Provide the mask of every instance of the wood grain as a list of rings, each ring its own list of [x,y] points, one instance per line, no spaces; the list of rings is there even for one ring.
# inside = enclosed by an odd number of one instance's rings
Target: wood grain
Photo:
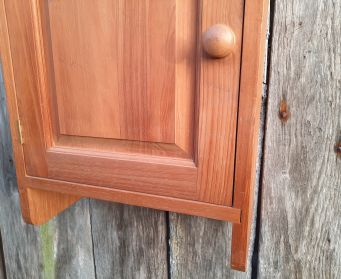
[[[179,198],[185,198],[227,206],[231,205],[234,161],[234,151],[238,96],[242,24],[243,20],[243,1],[233,2],[220,1],[213,4],[205,1],[200,7],[201,21],[197,28],[199,33],[216,22],[220,22],[230,25],[235,34],[236,44],[234,52],[229,57],[218,62],[206,56],[200,49],[198,60],[200,77],[197,81],[200,91],[197,107],[197,146],[196,163],[199,169],[186,167],[182,161],[170,160],[162,164],[155,165],[153,158],[147,156],[143,162],[136,155],[123,158],[120,154],[107,156],[104,160],[99,153],[85,150],[68,150],[60,146],[58,152],[52,148],[47,152],[48,178],[64,180],[82,184],[86,183],[99,186],[110,187],[153,194],[166,195]],[[191,27],[196,22],[189,5],[184,11],[189,12],[189,16],[192,20]],[[177,39],[182,39],[181,29],[185,27],[181,25]],[[184,99],[185,104],[191,104],[185,94]],[[189,57],[186,51],[187,61],[193,58],[193,54]],[[182,9],[179,9],[180,15],[184,15]],[[185,109],[191,111],[191,105]],[[91,167],[95,171],[89,173]],[[135,10],[131,6],[128,10]],[[82,12],[87,13],[88,8]],[[190,43],[194,40],[190,37]],[[185,45],[185,51],[189,45]]]
[[[259,258],[255,262],[258,267],[258,278],[338,278],[340,273],[341,246],[340,237],[340,162],[332,148],[340,138],[340,33],[340,5],[338,1],[326,1],[310,0],[296,1],[276,1],[274,22],[267,129],[264,164]],[[84,216],[88,209],[86,200],[72,208],[55,220],[61,220],[39,230],[22,222],[20,215],[19,202],[12,159],[8,152],[10,144],[8,128],[2,128],[7,118],[13,119],[13,114],[7,116],[2,94],[0,110],[0,225],[3,241],[8,278],[42,278],[94,278],[94,266],[88,258],[93,254],[86,247],[91,246],[91,240],[88,236],[89,222]],[[103,202],[94,201],[93,211],[105,222],[99,221],[94,233],[98,247],[112,254],[112,261],[106,257],[103,264],[100,257],[95,258],[97,278],[112,277],[112,270],[119,279],[126,274],[133,278],[150,273],[155,278],[168,278],[164,271],[164,251],[156,246],[156,242],[164,247],[162,227],[164,223],[158,212]],[[231,235],[230,226],[222,222],[175,214],[170,214],[171,278],[251,278],[251,272],[244,274],[230,271],[228,267],[230,249],[228,245]],[[280,105],[285,96],[291,116],[285,125],[278,117]],[[154,247],[151,251],[142,249],[140,244],[144,241]],[[51,245],[50,239],[58,239],[58,246]],[[13,141],[18,140],[17,133],[13,132]],[[101,241],[101,230],[107,233]],[[57,261],[53,260],[53,253],[58,254]],[[44,250],[40,243],[49,243]],[[106,248],[105,243],[117,243]],[[151,223],[153,228],[152,233],[148,227]],[[146,259],[146,253],[154,258]],[[45,265],[52,260],[53,265]],[[156,258],[161,254],[162,261]],[[101,256],[99,249],[95,254]],[[147,237],[150,232],[154,237]],[[116,257],[113,252],[121,256]]]
[[[298,1],[275,1],[269,88],[268,112],[267,114],[262,197],[258,278],[279,278],[284,276],[290,278],[339,278],[341,273],[341,161],[334,151],[334,146],[341,138],[341,28],[341,1],[328,1],[308,0]],[[285,99],[291,117],[284,124],[279,117],[280,105]]]
[[[220,222],[203,218],[188,216],[172,213],[170,213],[170,264],[171,278],[177,279],[188,278],[222,279],[229,278],[250,278],[250,273],[242,273],[232,270],[229,263],[230,257],[230,252],[231,226],[224,222]]]
[[[11,131],[13,139],[14,154],[16,159],[17,167],[17,174],[19,187],[24,190],[22,180],[25,170],[32,175],[47,176],[47,170],[43,129],[41,118],[41,111],[39,93],[39,83],[37,79],[38,66],[35,53],[32,50],[29,56],[26,46],[34,46],[33,28],[26,30],[27,26],[31,26],[32,9],[29,1],[21,2],[19,6],[15,1],[2,1],[0,9],[1,15],[1,55],[5,81],[8,106],[10,117]],[[25,140],[25,145],[23,146],[17,144],[19,140],[16,123],[19,118],[23,127],[30,127],[21,129]],[[8,33],[16,35],[10,37]],[[25,156],[25,166],[24,163],[23,156]],[[14,50],[15,55],[11,56]],[[16,99],[20,96],[20,100]],[[23,24],[16,24],[19,22]]]
[[[14,96],[18,98],[18,108],[12,109],[15,118],[22,119],[25,144],[16,148],[25,155],[25,170],[20,174],[67,181],[75,183],[114,188],[127,191],[144,193],[182,198],[220,205],[229,211],[232,201],[232,191],[236,124],[242,27],[243,19],[243,1],[228,2],[220,0],[212,4],[206,0],[198,6],[196,1],[181,1],[165,3],[158,1],[150,1],[134,5],[130,1],[113,3],[104,1],[95,5],[87,0],[80,3],[73,1],[67,3],[71,5],[71,10],[78,10],[75,15],[69,11],[62,13],[66,9],[64,2],[35,0],[28,3],[16,2],[6,3],[6,9],[12,10],[6,15],[11,34],[16,32],[23,35],[17,38],[10,36],[6,46],[12,48],[14,53],[20,51],[19,59],[13,59],[13,69],[8,65],[13,74],[11,86],[17,88],[16,95],[8,95],[16,106]],[[68,79],[74,74],[72,81],[82,86],[90,81],[82,82],[84,72],[79,71],[79,63],[72,64],[69,55],[77,53],[73,48],[84,50],[89,62],[94,63],[96,88],[91,93],[97,96],[101,95],[102,80],[98,80],[97,73],[104,74],[100,66],[96,64],[106,58],[107,49],[99,52],[104,58],[96,59],[92,56],[95,51],[92,47],[108,47],[89,44],[82,48],[86,33],[96,38],[97,32],[104,41],[112,42],[110,20],[121,6],[133,28],[149,38],[148,30],[152,33],[161,31],[160,37],[164,36],[164,30],[171,39],[175,28],[174,42],[166,40],[167,46],[176,51],[169,64],[175,64],[186,83],[179,78],[174,81],[172,75],[168,76],[176,86],[177,99],[173,105],[177,114],[176,121],[183,121],[189,125],[176,125],[181,131],[175,135],[176,143],[182,153],[170,148],[170,152],[177,157],[171,157],[166,148],[162,151],[167,153],[166,158],[150,156],[159,146],[142,144],[136,148],[139,152],[130,155],[130,143],[120,148],[123,154],[118,153],[116,148],[98,150],[106,136],[101,135],[97,143],[77,139],[67,146],[61,146],[55,127],[62,123],[54,124],[49,121],[54,121],[53,112],[58,110],[49,108],[52,102],[59,102],[58,95],[70,91],[90,108],[93,102],[86,96],[80,96],[78,87],[58,89],[57,83],[68,87],[71,82],[61,82],[62,68],[64,62],[76,72],[67,73]],[[217,21],[229,25],[235,34],[236,42],[235,50],[229,57],[218,62],[206,56],[197,44],[200,40],[201,33]],[[157,62],[163,64],[163,55],[157,60],[143,44],[137,52],[129,41],[125,53],[130,60],[135,55],[140,56],[145,53],[147,64]],[[127,98],[133,97],[137,85],[143,89],[140,80],[145,72],[128,68],[120,72],[128,70],[133,76],[138,73],[137,84],[132,81]],[[125,42],[131,40],[133,36],[122,22],[116,22],[117,35],[129,35]],[[154,9],[163,11],[162,6],[171,12],[164,18],[159,15],[154,15],[147,20],[146,12]],[[82,21],[90,16],[88,32],[83,32],[78,19]],[[93,31],[92,16],[99,17],[98,32]],[[161,52],[162,45],[158,38],[149,41]],[[75,45],[68,48],[62,44],[70,44],[70,40],[81,37]],[[24,185],[22,180],[23,199],[27,199],[25,192],[30,185]],[[84,68],[86,77],[92,69],[90,64]],[[33,76],[30,80],[22,79],[20,75]],[[159,31],[152,23],[160,22],[161,26]],[[104,110],[96,108],[100,119]],[[26,201],[24,213],[31,209]],[[166,28],[168,21],[177,26]],[[129,106],[134,113],[140,111],[133,106]],[[87,125],[91,122],[84,118],[81,122]],[[162,84],[155,75],[153,82]],[[57,18],[65,23],[56,25]],[[110,69],[105,74],[114,73],[114,69]],[[44,154],[36,160],[35,154]],[[153,84],[149,85],[148,89],[154,90]],[[183,209],[169,208],[175,212]],[[111,140],[110,144],[117,144],[116,140]],[[27,64],[22,63],[27,55]],[[142,154],[144,148],[149,154]],[[20,86],[15,86],[15,82],[20,82]],[[63,100],[68,104],[75,103]],[[52,45],[48,47],[49,39]],[[51,94],[57,94],[55,99]],[[73,106],[72,111],[78,111]],[[53,91],[53,84],[57,89]],[[198,99],[194,100],[194,93]],[[197,110],[194,115],[195,105]]]
[[[197,200],[196,185],[197,169],[194,164],[190,160],[155,158],[144,156],[120,154],[108,154],[108,156],[101,156],[101,153],[88,152],[83,150],[78,151],[62,148],[54,148],[47,152],[49,167],[49,178],[54,179],[78,183],[94,185],[144,193]]]
[[[108,138],[170,143],[177,142],[187,152],[191,153],[193,148],[193,133],[196,55],[196,20],[197,12],[196,1],[148,1],[107,1],[101,3],[89,1],[50,1],[48,5],[49,29],[53,61],[53,72],[55,79],[55,90],[59,129],[62,134]]]
[[[72,207],[52,221],[40,228],[24,224],[21,218],[15,172],[11,155],[11,144],[8,126],[2,79],[0,74],[1,95],[0,104],[0,219],[1,236],[4,242],[4,255],[6,259],[7,278],[73,278],[77,279],[110,278],[114,275],[117,278],[167,278],[167,259],[165,221],[163,212],[102,202],[93,201],[91,208],[93,235],[96,245],[95,252],[98,257],[93,259],[91,227],[88,200],[84,200]],[[110,241],[116,242],[116,246],[107,246]],[[102,259],[103,252],[106,252],[107,258]],[[106,233],[104,239],[102,233]],[[148,247],[145,251],[142,247]],[[94,263],[96,265],[96,275]]]
[[[198,25],[200,14],[200,8],[199,1],[187,0],[177,0],[176,5],[176,31],[177,34],[176,39],[176,55],[177,59],[176,64],[176,83],[175,106],[175,144],[179,147],[192,158],[194,158],[196,150],[194,145],[196,133],[195,129],[196,113],[196,99],[198,88],[198,80],[197,71],[198,63],[197,59],[198,51]]]
[[[49,189],[50,191],[68,194],[75,194],[86,197],[90,197],[109,201],[118,202],[126,204],[135,205],[169,211],[174,211],[180,213],[205,217],[213,219],[222,220],[236,223],[240,223],[241,211],[236,208],[212,204],[182,199],[136,192],[122,190],[118,189],[101,187],[55,180],[32,177],[27,177],[27,182],[35,189]]]
[[[174,143],[175,121],[174,109],[175,105],[176,43],[176,34],[182,30],[176,30],[176,5],[178,1],[107,1],[96,2],[88,1],[48,1],[49,16],[57,100],[60,132],[64,134],[105,138],[111,138]],[[181,92],[187,94],[192,92]]]
[[[83,2],[77,12],[78,21],[74,21],[74,16],[67,13],[56,17],[55,32],[60,40],[56,53],[64,57],[61,62],[70,70],[69,75],[65,76],[65,67],[60,67],[61,77],[69,80],[72,73],[76,74],[72,81],[61,84],[69,90],[74,85],[84,87],[86,92],[75,91],[65,96],[64,91],[60,92],[61,98],[75,100],[62,106],[62,110],[71,106],[66,124],[71,123],[76,130],[83,130],[81,141],[79,136],[72,140],[75,144],[77,141],[93,143],[98,147],[104,144],[112,149],[122,149],[125,145],[118,141],[103,140],[110,137],[146,140],[175,143],[187,157],[193,157],[193,129],[196,87],[196,73],[197,25],[198,9],[196,1],[188,0],[165,3],[161,1],[148,1],[141,5],[134,1],[127,1],[111,3],[107,2],[96,3],[97,7],[88,2]],[[52,137],[59,141],[60,126],[58,114],[58,105],[53,58],[50,15],[45,1],[36,0],[39,4],[34,18],[37,26],[37,34],[42,28],[43,43],[38,44],[38,53],[42,55],[41,74],[44,108],[44,121],[46,128],[45,137],[49,138],[50,126],[54,129]],[[96,38],[96,43],[87,43],[87,47],[79,46],[80,51],[72,50],[79,42],[71,43],[71,52],[77,53],[71,57],[65,45],[76,37],[81,37],[80,41],[87,41],[92,34]],[[156,147],[152,142],[134,141],[135,149],[141,153],[147,151],[145,146]],[[68,26],[61,29],[60,19],[66,16],[65,21],[80,27],[72,30],[76,35],[70,37]],[[99,29],[89,34],[89,30],[82,26],[87,24],[87,18],[99,18],[102,24],[90,24],[90,30]],[[58,2],[50,3],[50,8],[56,8],[58,14],[62,8],[70,12],[70,7]],[[88,60],[82,58],[82,54],[89,52],[89,48],[93,52],[106,58],[98,59],[91,53]],[[161,17],[151,11],[172,11],[177,14]],[[90,121],[85,122],[78,119],[81,113]],[[166,140],[166,132],[170,135],[175,134],[173,140]],[[169,74],[162,69],[172,68],[175,73]],[[143,48],[137,47],[136,38],[143,44]],[[97,40],[103,40],[109,44],[98,45]],[[76,97],[80,94],[90,95],[85,99]],[[76,121],[69,121],[72,114],[76,117]],[[96,78],[92,81],[87,77],[91,74]],[[162,54],[170,51],[171,57]],[[123,14],[127,17],[115,16],[117,11],[119,15]],[[88,93],[88,86],[95,90]],[[111,53],[119,50],[116,56]],[[86,135],[97,136],[97,137],[83,137]],[[79,5],[71,2],[72,7]],[[48,123],[48,119],[52,119],[52,124]],[[42,41],[38,34],[37,41]],[[123,152],[130,152],[129,147]],[[75,68],[74,59],[78,61]],[[169,35],[174,37],[173,43]],[[64,50],[60,54],[59,47]],[[166,116],[173,113],[174,117]],[[138,72],[134,63],[138,65]],[[84,14],[89,16],[84,19]],[[114,37],[116,31],[118,37]],[[173,119],[173,123],[167,123]],[[76,134],[69,130],[70,134]],[[79,81],[85,79],[84,83]],[[103,83],[98,82],[103,79]]]
[[[0,232],[0,279],[4,279],[6,278],[6,274],[5,265],[3,254],[3,246],[2,242],[1,231]]]
[[[10,137],[9,125],[8,121],[9,116],[7,112],[5,101],[5,89],[1,70],[0,81],[0,153],[0,212],[0,219],[1,237],[2,237],[6,271],[9,278],[14,278],[16,274],[25,274],[29,277],[34,277],[39,274],[38,259],[40,255],[39,249],[35,249],[36,252],[33,257],[28,250],[27,243],[30,243],[30,247],[38,248],[38,233],[32,226],[22,225],[22,218],[20,213],[20,209],[15,169],[13,164],[12,145]],[[3,11],[2,6],[0,6],[0,12]]]
[[[52,193],[48,191],[44,191],[43,189],[35,189],[27,188],[28,212],[29,210],[28,216],[25,217],[25,221],[31,224],[40,225],[45,223],[60,213],[67,208],[80,199],[80,196],[71,195],[67,195],[59,193]]]
[[[167,271],[167,231],[165,213],[160,211],[100,201],[92,200],[91,205],[92,231],[94,246],[94,253],[96,269],[96,278],[120,278],[124,279],[129,278],[153,278],[157,279],[162,278],[168,278]]]
[[[200,90],[198,104],[197,103],[199,113],[198,124],[197,154],[198,172],[198,180],[199,200],[222,205],[232,205],[232,197],[236,124],[237,118],[241,47],[244,0],[233,1],[217,0],[213,1],[205,0],[201,2],[200,42],[202,34],[211,26],[217,23],[229,25],[235,34],[235,49],[229,56],[223,59],[213,59],[203,52],[202,46],[200,49],[201,60],[200,69]]]
[[[46,260],[50,260],[54,261],[54,272],[55,278],[80,278],[91,279],[95,278],[95,270],[93,248],[93,243],[91,225],[90,207],[88,199],[83,199],[63,213],[54,219],[51,232],[51,239],[53,239],[52,255],[46,255]],[[40,227],[40,238],[42,234],[42,227]]]
[[[236,162],[234,182],[233,206],[242,210],[242,218],[241,223],[233,226],[232,242],[231,265],[234,268],[242,271],[246,271],[249,248],[250,236],[253,214],[254,184],[255,186],[257,147],[261,104],[263,73],[265,44],[266,40],[267,20],[267,15],[269,7],[269,0],[246,0],[245,5],[245,15],[243,37],[243,42],[241,74],[239,100],[238,121],[236,155]]]
[[[0,225],[7,279],[26,278],[94,278],[94,270],[92,252],[92,245],[88,204],[87,200],[81,202],[72,207],[49,223],[39,227],[26,224],[23,220],[20,205],[16,173],[13,162],[12,147],[8,122],[9,118],[5,103],[5,90],[0,66]],[[43,215],[46,213],[39,213]]]
[[[253,256],[256,233],[257,200],[256,198],[253,207],[252,225],[251,229],[249,249],[249,258],[246,272],[235,271],[230,267],[231,255],[231,250],[232,226],[223,222],[218,222],[204,218],[192,217],[174,213],[169,213],[170,231],[170,248],[171,278],[179,279],[186,278],[197,278],[218,279],[233,278],[237,279],[252,278],[256,271],[253,268],[257,266],[257,259],[252,265],[251,260]],[[258,197],[258,190],[260,186],[260,175],[262,163],[261,159],[263,150],[262,148],[264,133],[264,128],[267,94],[266,86],[264,86],[263,93],[258,144],[258,152],[256,168],[255,189],[254,196]]]
[[[249,256],[247,269],[245,273],[232,270],[229,264],[231,260],[231,249],[232,227],[222,222],[218,222],[203,218],[191,217],[174,213],[170,213],[170,252],[171,270],[172,278],[210,278],[214,279],[233,278],[252,278],[256,271],[252,268],[257,266],[257,259],[252,266],[251,261],[254,251],[253,247],[256,234],[255,228],[256,224],[257,206],[257,198],[253,206],[252,223],[248,256]],[[254,191],[253,195],[257,197],[259,186],[260,188],[260,175],[262,163],[262,148],[264,133],[264,128],[267,94],[267,88],[265,85],[263,89],[258,142],[258,150]],[[266,74],[262,80],[266,85]],[[264,60],[264,68],[268,64]]]
[[[3,63],[4,75],[6,82],[7,103],[10,113],[9,118],[11,126],[11,132],[13,143],[16,166],[16,172],[19,184],[19,189],[22,213],[25,220],[30,223],[43,223],[54,216],[79,199],[73,195],[69,196],[64,196],[60,194],[52,194],[40,191],[36,191],[28,193],[24,179],[26,171],[30,169],[31,163],[41,169],[36,173],[44,174],[46,170],[45,167],[45,153],[43,158],[36,159],[40,153],[30,154],[33,158],[26,161],[27,164],[24,163],[24,154],[29,155],[23,151],[23,147],[20,143],[17,123],[19,118],[17,102],[17,88],[14,82],[15,79],[13,69],[17,65],[11,58],[11,46],[9,40],[8,27],[6,18],[4,2],[0,2],[0,13],[1,17],[0,26],[0,32],[2,40],[0,40],[0,49],[1,59]],[[39,142],[38,138],[31,141],[27,139],[24,134],[25,144],[32,144],[33,150],[37,148],[42,148],[41,144],[35,145]],[[14,38],[14,48],[21,46],[21,38]],[[32,68],[23,67],[22,72],[24,75],[26,70],[32,70]],[[32,125],[33,132],[36,127]],[[31,80],[25,80],[25,82],[31,82]],[[2,93],[5,94],[5,88]],[[29,87],[26,91],[29,92]],[[31,99],[27,104],[30,104]],[[14,61],[21,63],[21,61]]]
[[[230,259],[230,255],[229,250],[216,243],[222,243],[229,246],[226,237],[231,237],[231,232],[229,227],[221,223],[217,223],[213,221],[199,218],[192,218],[171,213],[170,216],[170,222],[171,234],[170,232],[172,273],[175,278],[250,278],[252,273],[250,261],[249,260],[247,273],[243,274],[231,271],[226,264]],[[249,113],[238,117],[243,121],[252,118],[254,122],[249,122],[250,126],[254,123],[253,129],[259,129],[257,124],[259,117],[264,123],[264,113],[265,103],[262,103],[263,114],[259,115],[255,112],[252,113],[251,109],[253,105],[249,105]],[[257,172],[255,168],[245,169],[245,161],[239,166],[245,172],[254,172],[252,183],[256,183],[256,189],[258,189],[258,181],[261,161],[258,159]],[[252,67],[261,67],[263,58],[261,52],[254,60],[255,64],[251,64],[252,59],[246,59],[245,67],[252,71]],[[258,141],[259,159],[261,156],[263,129],[261,125],[259,136],[258,131],[249,131]],[[249,95],[253,93],[260,99],[257,100],[260,105],[261,90],[260,86],[262,78],[258,81],[259,76],[253,75],[256,80],[252,85],[257,86],[259,91],[248,90]],[[248,250],[252,251],[254,247],[247,245],[246,241],[253,242],[253,236],[251,240],[245,239],[244,243],[240,242],[235,244],[241,249],[245,249],[244,254],[248,257]],[[259,28],[261,19],[266,26],[266,17],[265,18],[253,17],[257,22],[252,22],[254,28]],[[247,55],[251,56],[256,54],[255,46],[257,43],[253,41],[252,48],[247,51]],[[252,4],[262,4],[251,1],[247,4],[249,10],[257,11]],[[249,214],[250,221],[249,226],[255,219],[255,214],[251,212]],[[256,155],[248,162],[256,165]],[[253,188],[249,188],[251,199],[254,195]],[[250,145],[256,144],[253,148],[257,153],[257,143],[250,143]],[[263,39],[259,39],[259,43],[263,43],[265,33],[263,30]],[[250,204],[255,211],[257,204]],[[242,148],[246,153],[249,148]],[[244,269],[246,269],[246,261],[244,261]],[[242,187],[248,187],[251,185],[248,184]],[[246,105],[249,103],[244,99]],[[249,81],[249,86],[253,82]],[[252,98],[251,102],[256,101]],[[189,228],[197,228],[194,230]],[[262,74],[262,69],[259,74]]]
[[[105,154],[113,153],[124,154],[124,153],[132,155],[145,155],[145,156],[169,158],[178,159],[176,158],[191,159],[193,160],[193,153],[188,153],[177,144],[169,144],[149,142],[130,141],[126,140],[104,139],[94,138],[88,137],[84,137],[68,136],[62,135],[58,138],[58,142],[55,143],[55,147],[75,149],[91,150],[95,152],[101,152]]]

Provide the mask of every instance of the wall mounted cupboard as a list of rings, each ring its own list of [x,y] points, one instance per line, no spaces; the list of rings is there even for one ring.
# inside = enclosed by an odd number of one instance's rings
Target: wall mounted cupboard
[[[18,181],[23,217],[27,223],[42,224],[82,197],[88,197],[229,221],[233,223],[232,255],[231,260],[233,268],[245,271],[252,209],[252,201],[261,93],[262,68],[267,4],[267,0],[100,0],[0,0],[1,57],[4,74]]]

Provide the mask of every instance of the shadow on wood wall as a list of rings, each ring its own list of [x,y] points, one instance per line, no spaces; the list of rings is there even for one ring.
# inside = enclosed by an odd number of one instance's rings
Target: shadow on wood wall
[[[341,158],[335,153],[335,146],[341,139],[341,3],[337,0],[271,1],[271,21],[272,35],[269,46],[270,53],[265,86],[263,118],[265,114],[265,140],[260,136],[260,157],[262,164],[258,213],[256,234],[252,262],[246,274],[229,270],[230,234],[230,224],[206,219],[93,200],[84,199],[45,225],[39,227],[24,224],[21,218],[5,103],[3,82],[1,76],[0,115],[0,226],[4,254],[0,254],[0,278],[131,278],[299,278],[339,278],[341,273]]]

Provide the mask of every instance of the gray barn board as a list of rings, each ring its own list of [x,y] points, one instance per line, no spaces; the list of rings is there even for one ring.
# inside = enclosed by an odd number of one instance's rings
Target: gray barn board
[[[144,208],[118,204],[107,202],[92,200],[91,205],[92,227],[94,250],[95,265],[98,279],[103,278],[125,278],[129,279],[138,278],[167,278],[167,244],[166,221],[164,212]]]
[[[277,0],[271,2],[269,54],[264,85],[262,120],[259,142],[259,154],[256,184],[255,220],[253,228],[248,273],[233,271],[229,268],[231,225],[223,222],[113,203],[86,199],[80,201],[43,226],[25,225],[21,217],[12,152],[2,76],[0,75],[0,269],[0,279],[9,278],[134,278],[179,279],[262,278],[341,278],[341,156],[336,155],[335,146],[341,136],[341,0]],[[288,117],[279,114],[280,105],[284,100],[288,106]]]
[[[1,234],[0,237],[0,279],[4,279],[6,278],[5,271],[4,261],[3,256],[2,245]]]
[[[272,33],[268,104],[263,170],[261,213],[260,219],[259,278],[341,278],[341,158],[336,155],[334,148],[337,142],[341,140],[341,1],[337,0],[284,0],[275,2],[273,17],[273,29]],[[283,123],[279,118],[279,105],[282,100],[286,100],[290,115],[288,121]]]

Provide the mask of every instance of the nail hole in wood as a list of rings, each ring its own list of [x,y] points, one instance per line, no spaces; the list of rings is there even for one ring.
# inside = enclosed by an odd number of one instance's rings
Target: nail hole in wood
[[[282,122],[283,123],[287,122],[288,118],[289,120],[290,114],[287,103],[285,100],[282,100],[280,104],[279,111],[279,117]]]
[[[341,141],[339,142],[335,145],[335,151],[337,155],[341,157]]]

